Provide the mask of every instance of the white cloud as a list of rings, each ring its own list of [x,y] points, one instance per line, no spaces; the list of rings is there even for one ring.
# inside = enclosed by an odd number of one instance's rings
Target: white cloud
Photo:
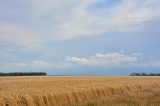
[[[41,41],[42,43],[42,39],[36,36],[35,35],[32,31],[16,25],[11,24],[1,23],[0,28],[0,42],[4,42],[13,44],[18,45],[20,45],[26,47],[33,47],[40,43]]]
[[[99,9],[92,11],[89,10],[90,6],[99,3],[103,3],[104,0],[65,0],[61,1],[53,0],[47,0],[43,1],[35,0],[21,1],[17,0],[13,2],[22,6],[24,12],[22,15],[20,7],[12,7],[2,2],[0,8],[1,10],[5,10],[5,13],[1,11],[0,16],[9,17],[4,19],[0,20],[1,23],[3,22],[4,24],[0,24],[0,42],[9,42],[29,47],[33,47],[33,45],[37,45],[51,40],[60,39],[70,39],[85,36],[101,35],[103,33],[113,30],[115,31],[120,30],[125,30],[132,29],[136,28],[145,23],[149,21],[158,20],[160,19],[160,15],[159,8],[154,6],[160,4],[160,0],[123,0],[116,4],[112,6]],[[14,18],[21,21],[19,22],[15,21]],[[13,20],[9,19],[13,18]]]
[[[113,67],[111,66],[118,67],[124,67],[128,66],[135,67],[160,67],[160,61],[156,61],[145,63],[139,61],[141,58],[139,54],[141,54],[142,57],[144,55],[140,53],[136,54],[134,53],[130,55],[129,54],[119,53],[107,53],[105,54],[96,54],[87,58],[82,58],[73,56],[69,57],[70,56],[66,57],[66,61],[68,62],[62,63],[55,63],[39,60],[35,60],[28,62],[23,62],[7,63],[0,63],[1,68],[8,69],[15,69],[19,70],[19,69],[36,68],[55,68],[62,68],[71,67],[76,65],[87,66],[106,66]]]
[[[134,62],[138,61],[138,57],[131,55],[132,56],[128,55],[119,53],[109,53],[105,54],[97,54],[93,56],[89,57],[91,58],[87,58],[71,57],[67,57],[66,61],[67,59],[67,61],[82,65],[101,66],[118,66],[124,64],[122,65],[127,65]]]
[[[66,61],[71,62],[73,64],[83,65],[92,66],[116,66],[114,67],[121,66],[125,66],[142,67],[160,67],[160,61],[147,62],[143,62],[139,60],[141,59],[145,59],[144,55],[141,53],[133,53],[130,55],[122,53],[109,53],[105,54],[96,54],[92,56],[91,56],[88,58],[82,58],[73,56],[69,57],[70,56],[66,57]]]
[[[137,56],[143,56],[143,54],[141,53],[132,53],[132,55]]]
[[[11,66],[16,67],[26,67],[30,65],[26,63],[9,63],[9,66],[13,67]],[[6,63],[6,65],[7,65],[7,64]]]
[[[148,65],[152,66],[155,66],[160,67],[160,61],[153,61],[155,62],[152,62]]]
[[[1,63],[0,66],[3,67],[8,68],[6,67],[13,69],[11,68],[16,69],[21,69],[25,68],[23,69],[30,68],[60,68],[69,67],[73,65],[70,63],[51,63],[46,61],[38,60],[33,60],[35,61],[28,62],[24,63],[26,62],[22,62],[8,63]]]
[[[60,32],[58,32],[54,35],[57,35],[56,38],[61,39],[69,39],[78,37],[83,36],[88,36],[99,35],[106,32],[113,30],[115,31],[122,30],[126,31],[127,30],[134,29],[140,26],[140,24],[143,24],[149,21],[158,20],[160,19],[160,14],[158,9],[151,6],[149,5],[153,5],[160,2],[156,0],[153,0],[152,2],[149,0],[122,0],[122,2],[121,2],[115,6],[108,8],[99,9],[98,11],[92,12],[88,11],[87,9],[93,2],[86,3],[85,5],[80,5],[73,9],[70,14],[69,19],[63,24],[60,25]]]
[[[3,63],[5,62],[0,62],[0,68],[1,66],[0,72],[10,72],[21,71],[25,71],[29,66],[29,64],[27,63],[16,62],[14,63],[7,62]]]
[[[132,66],[139,67],[160,67],[160,61],[152,61],[154,62],[142,63],[133,63],[129,64]]]
[[[73,64],[67,63],[51,63],[44,61],[39,60],[35,60],[31,62],[30,66],[36,68],[55,68],[59,67],[60,68],[65,67],[69,67]]]

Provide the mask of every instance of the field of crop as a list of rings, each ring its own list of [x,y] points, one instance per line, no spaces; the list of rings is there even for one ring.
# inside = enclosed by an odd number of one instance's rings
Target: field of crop
[[[160,106],[160,77],[134,77],[104,76],[44,76],[42,77],[0,77],[0,106]]]

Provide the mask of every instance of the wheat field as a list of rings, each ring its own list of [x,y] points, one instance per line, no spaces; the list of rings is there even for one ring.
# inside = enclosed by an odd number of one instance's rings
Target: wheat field
[[[148,98],[148,99],[156,97],[158,105],[152,105],[155,106],[160,106],[159,101],[158,102],[160,95],[160,77],[132,77],[128,76],[124,77],[120,76],[39,76],[35,77],[0,77],[0,106],[79,106],[83,105],[92,106],[97,106],[104,105],[108,106],[112,104],[114,106],[118,106],[113,102],[121,100],[122,101],[117,104],[125,103],[124,100],[128,103],[133,102],[128,99],[136,101],[138,99],[142,99],[138,101],[140,102],[144,99]],[[123,105],[121,106],[129,106],[127,105],[121,104]]]

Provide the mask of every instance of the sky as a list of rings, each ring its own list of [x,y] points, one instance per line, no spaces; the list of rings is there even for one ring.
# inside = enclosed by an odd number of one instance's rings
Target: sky
[[[50,75],[127,75],[132,72],[159,73],[160,71],[160,19],[160,0],[40,0],[0,0],[0,72],[31,72],[42,71],[47,73]]]

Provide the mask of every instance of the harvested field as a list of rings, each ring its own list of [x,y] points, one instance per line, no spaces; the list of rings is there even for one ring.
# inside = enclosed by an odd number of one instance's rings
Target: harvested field
[[[69,106],[73,105],[75,106],[86,105],[90,106],[107,105],[115,104],[114,106],[118,103],[119,104],[124,103],[127,101],[126,103],[131,103],[133,102],[139,106],[143,100],[144,99],[156,98],[156,103],[159,104],[154,106],[156,106],[160,105],[160,101],[158,101],[160,96],[160,77],[135,77],[105,76],[45,76],[43,77],[0,77],[0,106]],[[151,101],[146,104],[150,104],[154,101],[149,100]],[[119,100],[119,102],[114,103],[114,102]],[[132,100],[133,98],[133,101],[129,101]],[[128,106],[127,104],[124,105]],[[145,103],[142,103],[144,105]],[[125,99],[128,98],[127,100]]]

